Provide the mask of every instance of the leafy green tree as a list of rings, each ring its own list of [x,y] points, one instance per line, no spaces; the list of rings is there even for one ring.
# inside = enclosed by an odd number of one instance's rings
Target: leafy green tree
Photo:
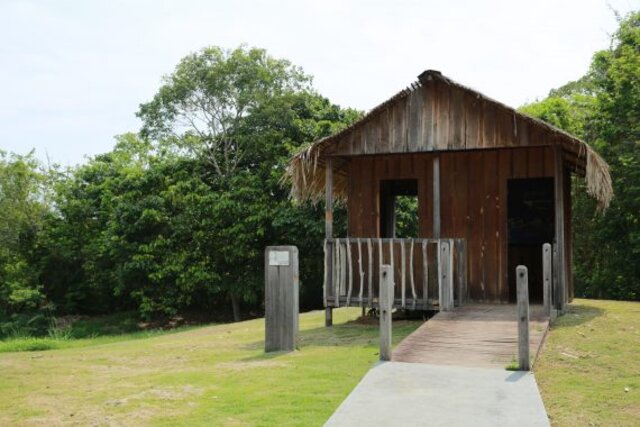
[[[2,204],[14,213],[3,218],[1,234],[7,245],[0,249],[0,310],[15,312],[46,306],[55,308],[57,314],[77,313],[94,314],[136,309],[145,317],[171,316],[188,309],[230,312],[239,320],[242,308],[259,312],[263,299],[263,249],[269,244],[295,244],[301,249],[301,305],[310,309],[321,302],[323,215],[322,206],[296,205],[290,200],[288,187],[282,180],[289,157],[302,145],[340,130],[358,117],[359,112],[338,107],[311,90],[308,77],[286,61],[271,58],[263,50],[241,48],[228,52],[212,47],[184,59],[150,103],[141,106],[142,135],[126,134],[118,137],[113,151],[90,158],[84,165],[65,171],[42,171],[33,158],[2,157]],[[346,216],[339,217],[335,227],[344,229]],[[15,187],[26,190],[14,198]]]
[[[320,214],[313,218],[303,218],[295,210],[281,181],[288,157],[301,145],[333,132],[356,118],[359,114],[352,110],[342,110],[311,91],[309,77],[287,61],[270,57],[264,50],[241,48],[231,51],[210,47],[183,59],[173,74],[165,78],[165,82],[151,102],[142,105],[138,114],[143,121],[142,134],[156,140],[160,146],[171,152],[182,154],[202,162],[202,178],[213,194],[209,210],[211,226],[199,249],[210,255],[217,272],[211,283],[212,287],[226,290],[236,319],[239,319],[239,305],[241,301],[253,304],[260,300],[263,285],[262,270],[262,252],[264,247],[286,238],[289,243],[305,242],[311,236],[290,228],[285,229],[278,227],[291,221],[314,230],[314,244],[318,246],[311,254],[320,258],[321,243]]]
[[[182,59],[172,74],[164,78],[164,83],[151,101],[141,105],[138,115],[143,121],[142,135],[159,140],[167,139],[174,145],[207,160],[216,176],[225,180],[231,176],[255,147],[256,138],[241,131],[246,118],[259,110],[272,110],[282,97],[308,88],[310,80],[302,71],[285,60],[272,58],[262,49],[241,47],[232,51],[226,51],[217,47],[209,47]]]
[[[541,101],[522,106],[519,110],[532,116],[539,118],[572,134],[584,138],[585,136],[585,127],[593,115],[595,110],[596,99],[593,95],[576,92],[571,92],[561,96],[557,94],[561,92],[556,91],[552,91],[549,97]],[[573,87],[573,82],[568,85]]]
[[[47,175],[32,153],[22,156],[0,151],[0,224],[0,313],[8,314],[23,311],[31,311],[40,308],[44,301],[44,296],[38,280],[38,268],[30,262],[46,217],[50,210],[47,203],[48,197],[46,191]]]
[[[619,28],[613,36],[611,48],[595,53],[589,72],[584,77],[551,92],[547,99],[530,105],[524,106],[522,110],[589,140],[610,165],[615,197],[609,209],[602,215],[595,214],[595,203],[584,195],[583,183],[577,182],[574,188],[574,242],[577,294],[589,297],[624,299],[640,299],[640,265],[637,261],[640,250],[640,12],[634,12],[620,19]]]

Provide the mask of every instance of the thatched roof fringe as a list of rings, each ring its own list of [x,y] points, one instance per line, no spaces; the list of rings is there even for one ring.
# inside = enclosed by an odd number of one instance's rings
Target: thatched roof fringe
[[[592,148],[585,144],[587,155],[587,163],[585,179],[587,186],[587,192],[598,201],[598,210],[602,212],[607,209],[614,195],[611,177],[609,171],[609,166]]]

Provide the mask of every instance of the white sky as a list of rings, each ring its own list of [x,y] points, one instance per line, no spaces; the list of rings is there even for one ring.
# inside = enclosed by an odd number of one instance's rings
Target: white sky
[[[70,165],[84,161],[84,157],[111,150],[114,135],[140,129],[135,113],[140,103],[148,101],[159,87],[161,75],[170,73],[182,56],[211,44],[233,49],[242,43],[265,48],[273,56],[287,58],[313,76],[316,89],[337,104],[368,110],[412,82],[424,69],[437,69],[452,78],[514,107],[543,97],[553,88],[584,75],[594,52],[609,46],[609,36],[617,26],[612,8],[622,13],[640,9],[640,0],[513,0],[473,1],[469,0],[299,1],[131,0],[57,1],[0,0],[0,148],[24,154],[34,147],[39,157]]]

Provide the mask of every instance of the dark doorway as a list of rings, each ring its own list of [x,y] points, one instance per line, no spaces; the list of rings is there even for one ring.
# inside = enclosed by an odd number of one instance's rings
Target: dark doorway
[[[516,302],[516,286],[515,269],[517,265],[525,265],[528,269],[529,295],[531,303],[541,303],[543,298],[542,273],[542,244],[547,243],[552,243],[554,238],[554,191],[553,178],[532,178],[528,179],[512,179],[508,181],[508,264],[509,298],[510,302]]]
[[[419,224],[418,213],[418,187],[417,180],[407,179],[403,180],[383,180],[380,184],[380,211],[381,215],[380,228],[380,236],[384,238],[406,238],[417,237]]]

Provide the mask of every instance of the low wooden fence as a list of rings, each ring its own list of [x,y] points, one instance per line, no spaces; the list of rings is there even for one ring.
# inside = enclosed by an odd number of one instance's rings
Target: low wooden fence
[[[449,310],[465,301],[467,279],[466,244],[464,239],[437,239],[417,238],[413,239],[385,238],[335,238],[324,240],[325,257],[324,302],[326,307],[355,306],[377,308],[381,279],[381,267],[386,264],[390,265],[395,285],[393,308],[414,310]]]

